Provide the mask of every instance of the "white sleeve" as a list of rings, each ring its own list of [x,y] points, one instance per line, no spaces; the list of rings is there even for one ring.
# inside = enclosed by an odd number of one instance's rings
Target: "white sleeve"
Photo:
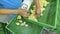
[[[28,11],[30,7],[33,1],[34,0],[24,0],[21,7],[23,9],[27,9]]]

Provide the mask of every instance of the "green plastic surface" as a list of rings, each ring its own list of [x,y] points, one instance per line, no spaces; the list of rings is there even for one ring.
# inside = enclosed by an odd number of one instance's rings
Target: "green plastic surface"
[[[27,24],[30,26],[27,27],[19,25],[16,25],[17,21],[18,21],[16,16],[11,22],[12,23],[8,24],[6,28],[12,32],[14,34],[40,34],[42,30],[42,27],[36,24],[27,22]],[[24,21],[24,20],[23,19],[23,21]]]
[[[59,5],[60,7],[60,0],[57,2],[59,3],[58,6],[58,10],[59,12],[57,12],[58,16],[57,14],[57,25],[56,34],[60,34],[60,9]]]
[[[57,23],[59,23],[57,25],[56,34],[60,34],[60,20],[59,18]]]

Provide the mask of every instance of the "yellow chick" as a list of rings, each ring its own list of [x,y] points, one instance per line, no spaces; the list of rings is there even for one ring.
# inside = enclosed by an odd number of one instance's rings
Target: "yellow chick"
[[[32,13],[29,17],[28,19],[32,20],[37,21],[35,14],[36,13]]]
[[[27,23],[25,22],[24,22],[20,24],[22,25],[20,26],[23,26]]]
[[[18,17],[17,15],[17,19],[21,19],[21,18],[20,14]]]
[[[16,25],[20,25],[21,24],[17,22]]]
[[[44,1],[44,6],[46,7],[49,3],[50,2]]]
[[[43,13],[41,13],[41,16],[43,16]]]
[[[24,21],[20,20],[18,21],[21,23]]]
[[[41,12],[43,12],[45,9],[46,8],[41,8]]]
[[[28,23],[27,25],[26,22],[23,22],[24,26],[27,27],[28,27]]]

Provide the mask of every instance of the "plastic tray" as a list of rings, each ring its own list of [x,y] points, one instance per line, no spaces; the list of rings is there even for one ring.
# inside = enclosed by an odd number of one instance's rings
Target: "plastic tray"
[[[16,26],[17,21],[16,17],[17,18],[16,16],[10,23],[11,24],[8,24],[6,28],[14,34],[39,34],[43,32],[41,32],[43,27],[40,26],[36,24],[27,22],[27,23],[29,26],[28,27],[17,25]],[[24,21],[24,20],[23,19],[23,21]]]

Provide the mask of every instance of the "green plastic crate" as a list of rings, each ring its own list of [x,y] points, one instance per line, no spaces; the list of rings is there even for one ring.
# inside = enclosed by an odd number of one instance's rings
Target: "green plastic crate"
[[[60,34],[60,7],[59,6],[60,6],[60,2],[58,2],[59,4],[58,5],[58,10],[59,12],[57,12],[58,16],[57,14],[57,23],[56,34]],[[60,0],[59,0],[59,1],[60,1]]]
[[[57,12],[59,12],[58,9],[59,5],[58,7],[59,3],[59,0],[46,0],[50,3],[44,8],[46,8],[43,13],[43,16],[39,18],[38,17],[38,22],[30,20],[27,18],[23,18],[23,20],[25,20],[27,22],[38,24],[38,25],[43,26],[49,28],[55,29],[56,28],[57,20],[57,14],[58,16]]]
[[[42,28],[44,28],[38,25],[33,23],[28,23],[28,22],[26,23],[30,26],[27,27],[19,25],[16,25],[17,20],[18,22],[17,17],[16,17],[11,21],[12,22],[8,24],[6,28],[14,34],[41,34],[42,32]],[[24,21],[24,20],[23,19],[23,21]]]
[[[31,23],[37,24],[41,26],[48,27],[46,28],[51,28],[55,29],[56,28],[57,20],[57,14],[58,16],[57,12],[59,12],[58,9],[59,5],[58,7],[59,3],[58,4],[59,0],[46,0],[50,3],[44,8],[46,8],[43,13],[43,16],[38,18],[38,20],[37,18],[38,22],[30,20],[31,19],[25,18],[21,18],[25,21]],[[32,8],[32,7],[31,6],[31,8]]]
[[[38,22],[30,20],[31,19],[25,18],[21,18],[25,21],[31,23],[37,24],[41,26],[43,26],[49,28],[55,29],[56,28],[57,20],[57,14],[58,16],[57,12],[59,12],[58,9],[59,5],[58,7],[59,3],[59,0],[46,0],[50,3],[45,7],[44,13],[43,11],[43,16],[38,18],[38,20],[37,18]],[[32,7],[31,6],[31,8],[32,8]]]
[[[47,0],[49,2],[49,5],[47,7],[45,7],[47,9],[43,12],[43,16],[39,18],[38,18],[38,22],[35,21],[33,21],[27,18],[22,17],[22,20],[27,22],[30,26],[27,28],[26,27],[16,26],[15,22],[16,23],[17,20],[16,18],[18,15],[10,23],[10,24],[8,24],[6,28],[12,32],[16,34],[24,34],[25,33],[25,34],[28,34],[29,33],[29,34],[32,34],[32,33],[39,34],[39,32],[41,32],[41,31],[43,27],[52,28],[54,29],[57,28],[58,17],[57,17],[59,15],[60,12],[59,12],[58,7],[59,7],[59,0]],[[37,32],[34,31],[36,29]],[[23,31],[23,28],[25,31]],[[30,31],[30,29],[33,29]],[[24,33],[22,33],[22,30]],[[28,30],[28,32],[26,30]],[[31,32],[32,30],[33,32]],[[60,18],[60,16],[59,17]],[[37,29],[36,28],[37,27]],[[25,29],[27,29],[25,30]],[[39,30],[39,29],[41,29]],[[29,32],[30,31],[30,33]],[[34,26],[33,26],[34,25]],[[31,27],[31,28],[30,27]],[[24,29],[25,28],[25,29]],[[30,28],[30,29],[29,28]],[[27,33],[26,33],[27,32]],[[38,32],[38,33],[37,33]]]
[[[58,15],[57,12],[60,12],[57,10],[59,6],[58,5],[59,5],[59,3],[58,4],[59,0],[47,0],[49,2],[49,5],[47,7],[45,7],[46,8],[45,11],[43,12],[43,16],[39,18],[38,18],[38,22],[30,20],[28,18],[22,18],[22,20],[28,22],[28,23],[33,23],[33,24],[36,24],[41,26],[43,26],[48,28],[53,28],[54,29],[56,28],[56,24],[57,24],[57,15]],[[17,20],[15,20],[17,16],[16,16],[15,19],[12,20],[11,23],[7,26],[7,28],[12,27],[13,24],[12,23],[16,22]],[[15,21],[14,21],[15,20]]]

